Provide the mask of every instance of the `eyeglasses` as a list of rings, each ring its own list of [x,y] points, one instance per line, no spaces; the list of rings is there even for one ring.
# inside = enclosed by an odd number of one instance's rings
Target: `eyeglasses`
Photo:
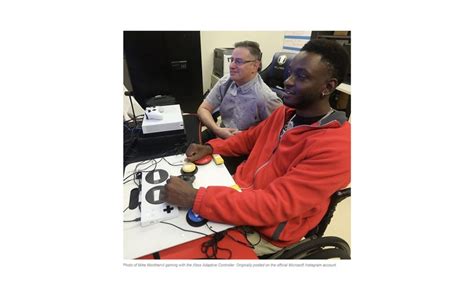
[[[238,58],[234,59],[233,57],[229,57],[228,60],[231,64],[233,61],[236,65],[240,66],[247,63],[251,62],[255,62],[257,60],[250,60],[246,61],[242,59]]]

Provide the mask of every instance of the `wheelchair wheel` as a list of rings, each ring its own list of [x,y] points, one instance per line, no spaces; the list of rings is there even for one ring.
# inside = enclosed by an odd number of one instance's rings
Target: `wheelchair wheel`
[[[308,238],[293,246],[288,247],[277,253],[269,257],[268,259],[332,259],[336,258],[343,259],[350,259],[350,247],[343,239],[336,237],[324,237],[320,238]]]

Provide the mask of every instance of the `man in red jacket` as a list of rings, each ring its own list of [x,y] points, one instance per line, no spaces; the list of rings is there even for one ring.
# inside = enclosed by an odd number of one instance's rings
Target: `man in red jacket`
[[[171,177],[165,187],[164,197],[167,202],[181,207],[192,208],[195,213],[209,220],[241,226],[251,226],[256,232],[247,235],[250,242],[255,244],[255,251],[258,256],[273,253],[300,240],[305,234],[319,223],[327,210],[331,195],[336,191],[348,185],[350,181],[350,126],[343,112],[333,110],[329,103],[329,97],[346,74],[349,63],[349,56],[342,46],[332,40],[312,40],[307,43],[293,60],[290,66],[291,74],[284,84],[286,93],[283,100],[284,104],[269,117],[258,125],[227,139],[214,139],[203,145],[191,144],[185,152],[190,162],[212,153],[228,156],[249,155],[248,160],[239,166],[233,178],[241,188],[241,192],[222,186],[211,186],[204,188],[195,189],[177,177]]]

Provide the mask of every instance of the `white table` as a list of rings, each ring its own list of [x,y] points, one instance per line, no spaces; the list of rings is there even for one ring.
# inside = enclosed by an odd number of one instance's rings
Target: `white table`
[[[143,227],[139,222],[123,222],[124,256],[125,259],[133,259],[190,241],[204,236],[196,233],[183,231],[173,226],[162,223],[158,223]],[[196,178],[193,184],[193,188],[206,187],[211,185],[220,186],[231,186],[236,184],[224,165],[216,165],[212,160],[209,164],[202,166],[198,166],[198,171],[195,176]],[[187,209],[180,208],[178,217],[162,222],[171,223],[186,230],[201,232],[207,235],[214,233],[205,225],[196,228],[189,225],[186,220]],[[172,166],[163,159],[157,164],[156,169],[165,169],[171,176],[176,176],[180,175],[181,165],[176,166]],[[124,184],[123,205],[124,210],[129,206],[130,191],[138,186],[132,181]],[[140,217],[140,211],[138,207],[134,210],[126,209],[123,216],[124,221],[133,220]],[[233,227],[233,225],[224,224],[212,222],[206,224],[213,230],[217,232]],[[165,157],[172,164],[182,164],[185,157],[183,154]],[[124,173],[124,178],[132,174],[139,163],[132,163],[127,166]],[[143,170],[152,163],[150,162],[138,166],[138,170]],[[153,165],[146,170],[148,171],[154,169]]]

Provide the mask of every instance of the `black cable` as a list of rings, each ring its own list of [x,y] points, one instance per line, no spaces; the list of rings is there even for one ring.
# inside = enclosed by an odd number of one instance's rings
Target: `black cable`
[[[214,233],[219,233],[217,232],[211,228],[208,224],[209,223],[204,224],[208,227],[208,229]]]
[[[201,232],[189,230],[184,229],[178,226],[171,223],[166,222],[162,221],[160,221],[160,223],[170,225],[175,227],[183,231],[188,232],[199,234],[205,236],[207,236],[207,234]]]
[[[237,229],[236,230],[241,232],[244,236],[249,245],[253,248],[259,244],[261,242],[262,238],[260,234],[256,231],[249,231],[244,227]],[[255,243],[250,242],[250,241],[247,236],[247,234],[251,233],[255,233],[254,232],[258,234],[259,238],[259,240]]]
[[[245,238],[248,244],[245,243],[236,239],[232,236],[226,231],[223,233],[226,235],[230,238],[236,242],[246,246],[247,247],[254,249],[254,247],[260,243],[261,239],[261,235],[257,232],[256,232],[259,236],[259,240],[257,243],[253,244],[249,241],[246,234],[249,233],[253,233],[242,228],[233,228],[237,231],[241,232]],[[206,223],[205,225],[207,226],[209,230],[215,233],[218,233],[215,231]]]
[[[125,123],[132,123],[133,121],[133,119],[127,119],[129,120],[124,120]],[[139,115],[138,114],[137,119],[145,116],[143,115]]]
[[[125,212],[128,208],[129,210],[129,206],[122,211]]]
[[[125,181],[130,177],[135,175],[136,174],[135,171],[134,172],[130,174],[126,177],[123,179],[125,185]],[[131,179],[128,181],[132,180],[134,179]]]
[[[162,158],[160,158],[157,162],[156,159],[153,159],[150,161],[154,162],[142,170],[144,172],[150,172],[148,171],[147,170],[147,169],[154,165],[154,168],[151,170],[149,171],[155,171],[156,169],[157,164],[161,162],[162,160]]]
[[[174,166],[179,166],[183,165],[183,163],[175,164],[170,163],[165,157],[166,156],[160,156],[153,159],[151,159],[139,162],[135,167],[135,168],[132,173],[127,176],[128,177],[123,178],[123,181],[125,181],[130,177],[134,175],[138,172],[148,172],[155,171],[158,164],[160,162],[163,160],[165,160],[169,165]],[[154,163],[141,170],[137,170],[140,165],[143,165],[150,161]],[[155,167],[151,170],[147,171],[147,169],[154,165]],[[172,149],[176,150],[178,148],[176,147]],[[166,154],[166,152],[165,152],[160,155]],[[155,160],[159,158],[161,158],[157,161]],[[183,154],[181,153],[175,153],[178,154]],[[139,185],[137,184],[136,184],[137,186]]]
[[[135,132],[140,131],[141,128],[134,127],[130,127],[128,123],[125,121],[124,123],[123,121],[123,126],[127,129],[128,133],[126,136],[124,133],[124,144],[128,144],[134,141],[138,138],[139,135]]]
[[[137,184],[137,180],[138,179],[134,178],[132,179],[134,183],[137,187],[137,189],[138,187],[140,191],[141,189],[141,179],[140,181],[139,179]]]
[[[132,181],[135,181],[135,177],[134,179],[131,179],[127,181],[123,182],[123,184],[125,184]]]
[[[129,175],[127,177],[123,178],[123,182],[124,181],[131,177],[129,176],[134,176],[137,172],[137,170],[139,166],[148,162],[152,160],[153,159],[149,159],[147,160],[141,161],[138,163],[137,164],[133,170],[133,172]]]
[[[141,220],[141,218],[139,217],[133,220],[127,220],[129,221],[124,220],[123,222],[137,222]]]
[[[132,132],[133,130],[133,128],[128,127],[127,123],[126,125],[124,121],[124,127],[127,128],[128,131]]]
[[[229,252],[229,256],[227,259],[233,258],[232,257],[232,252],[231,250],[226,248],[222,248],[218,246],[218,241],[219,241],[224,237],[225,233],[218,233],[213,230],[208,226],[209,229],[214,233],[209,241],[204,242],[201,246],[201,251],[205,254],[207,258],[216,259],[217,252],[218,250],[225,251]],[[208,236],[207,234],[200,232],[189,230],[184,229],[178,226],[168,222],[160,221],[160,223],[161,223],[173,226],[183,231],[188,232],[204,235],[202,236]],[[211,254],[207,251],[211,248]]]
[[[245,246],[249,248],[254,249],[256,245],[258,245],[261,241],[261,237],[259,233],[257,231],[257,233],[259,236],[259,240],[258,242],[254,244],[250,242],[247,236],[247,233],[251,233],[244,230],[245,229],[240,229],[236,228],[236,232],[237,231],[241,232],[244,237],[245,238],[247,243],[245,243],[236,239],[233,237],[228,233],[226,233],[228,237],[229,237],[236,242]]]
[[[169,165],[174,166],[181,166],[185,163],[173,164],[172,164],[164,157],[161,158],[164,159]]]
[[[149,159],[147,160],[141,161],[135,165],[135,167],[133,171],[133,174],[136,174],[138,170],[138,168],[139,166],[147,164],[148,162],[152,162],[156,160],[152,159]],[[149,166],[144,169],[145,171]]]
[[[260,234],[258,232],[256,233],[259,234],[259,241],[255,244],[252,244],[248,239],[246,235],[247,231],[245,229],[235,228],[235,230],[241,232],[245,238],[247,242],[247,243],[241,241],[235,238],[231,235],[229,234],[227,230],[223,232],[219,233],[215,231],[206,223],[205,225],[207,226],[209,230],[213,232],[215,235],[218,234],[222,234],[229,237],[231,239],[236,242],[249,248],[254,249],[257,244],[260,243],[261,239],[261,238]],[[230,251],[231,256],[232,254],[232,253],[230,249],[224,249]],[[218,247],[217,245],[217,249],[222,249]],[[208,255],[207,252],[206,255]],[[232,257],[228,258],[229,259]]]
[[[231,259],[232,257],[232,252],[230,249],[226,248],[222,248],[218,246],[218,242],[224,238],[225,234],[225,232],[223,233],[215,233],[213,234],[211,239],[205,242],[201,245],[201,252],[205,254],[207,258],[212,259],[217,259],[217,254],[218,250],[225,251],[229,252],[229,257],[225,259]],[[211,252],[209,255],[209,250],[211,250]]]
[[[155,171],[157,166],[159,162],[161,162],[162,159],[161,159],[158,161],[157,161],[154,159],[151,160],[153,163],[142,170],[138,171],[137,172],[138,164],[135,169],[135,174],[137,174],[139,172],[150,172]],[[151,170],[148,171],[146,170],[152,166],[154,165],[154,168]],[[139,187],[140,185],[135,182],[135,184]],[[148,162],[147,160],[145,163]],[[140,182],[141,184],[141,179]]]
[[[140,162],[136,165],[134,170],[132,174],[131,175],[136,175],[139,172],[148,172],[155,171],[158,164],[162,160],[157,161],[154,159],[149,159],[151,160],[147,160]],[[151,161],[152,163],[152,164],[139,171],[138,172],[138,167],[142,165],[146,164]],[[133,180],[136,186],[140,188],[140,184],[136,182],[136,178],[133,179]],[[153,166],[154,164],[154,166],[153,170],[148,171],[146,170],[152,166]],[[126,179],[125,177],[124,181]],[[141,180],[138,181],[141,182]],[[130,176],[129,174],[129,176],[127,178]]]
[[[221,248],[218,246],[218,242],[226,235],[227,231],[221,232],[221,233],[214,231],[206,222],[205,226],[206,225],[210,231],[214,233],[209,241],[204,242],[201,246],[201,252],[205,254],[208,259],[217,259],[217,254],[218,250],[228,251],[230,256],[226,259],[231,259],[232,257],[232,251],[229,249],[225,248]],[[211,254],[207,253],[210,248],[212,250]]]

